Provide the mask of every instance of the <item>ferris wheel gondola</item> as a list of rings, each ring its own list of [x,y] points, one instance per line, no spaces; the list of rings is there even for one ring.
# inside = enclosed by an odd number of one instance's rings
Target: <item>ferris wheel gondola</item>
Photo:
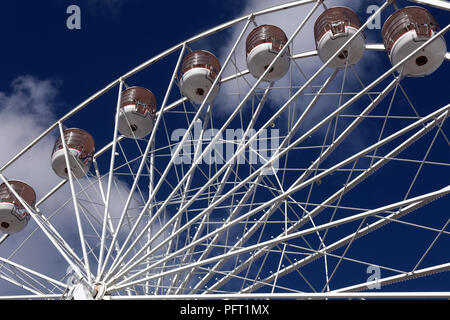
[[[26,227],[30,219],[30,215],[20,201],[8,187],[5,182],[0,185],[0,231],[9,234],[20,232]],[[36,201],[36,194],[32,187],[25,183],[17,180],[8,181],[8,182],[13,190],[31,207],[33,207]]]

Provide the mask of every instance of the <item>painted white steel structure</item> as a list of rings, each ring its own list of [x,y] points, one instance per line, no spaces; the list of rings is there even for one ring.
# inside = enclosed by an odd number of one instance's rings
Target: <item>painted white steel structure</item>
[[[445,128],[450,112],[450,104],[435,106],[431,95],[428,114],[419,115],[404,83],[404,75],[397,72],[420,51],[444,39],[450,24],[376,75],[366,85],[351,61],[335,70],[332,63],[343,50],[360,38],[370,22],[393,4],[388,0],[338,47],[307,77],[301,68],[319,56],[317,51],[293,52],[295,42],[315,16],[326,7],[327,1],[301,0],[255,12],[203,32],[159,54],[115,80],[71,110],[0,168],[0,183],[5,183],[31,216],[30,226],[16,236],[0,236],[0,249],[6,248],[0,259],[0,279],[15,291],[4,295],[2,299],[224,299],[241,298],[245,299],[418,298],[450,298],[450,289],[437,293],[425,287],[423,292],[390,289],[390,285],[450,272],[449,259],[424,266],[424,262],[442,239],[450,237],[448,211],[444,225],[439,226],[400,219],[427,209],[429,203],[448,203],[450,158],[438,161],[429,157],[438,140],[449,143]],[[63,137],[63,124],[114,88],[118,88],[114,122],[110,141],[94,155],[93,167],[86,177],[69,176],[41,197],[32,209],[8,185],[8,170],[52,131]],[[127,138],[119,134],[121,92],[134,75],[171,55],[177,56],[164,97],[148,138]],[[257,80],[237,62],[236,55],[246,56],[239,49],[253,25],[265,16],[283,11],[301,9],[305,14],[283,48]],[[196,106],[180,94],[178,74],[183,57],[199,41],[231,28],[237,35],[203,101]],[[352,257],[349,252],[360,240],[373,239],[374,230],[383,230],[393,237],[397,227],[431,234],[432,241],[415,250],[412,269],[401,269],[389,260]],[[386,168],[415,164],[413,175],[399,179],[407,188],[396,195],[386,194],[365,207],[352,192],[366,189],[374,176],[381,176],[387,187],[391,175]],[[21,253],[34,247],[33,237],[46,238],[60,262],[31,267],[15,260]],[[432,166],[443,180],[420,188],[420,193],[414,193],[424,166]],[[288,72],[280,82],[264,82],[273,66],[286,57],[290,59]],[[363,126],[369,126],[372,139],[360,144],[354,134]],[[450,8],[444,1],[411,1],[447,12]],[[419,160],[403,155],[422,141],[425,151]],[[276,146],[270,145],[267,130],[285,128]],[[394,114],[399,97],[407,101],[409,115]],[[383,45],[367,43],[365,49],[387,58]],[[231,156],[218,152],[217,146],[227,142],[235,147]],[[65,142],[60,156],[67,168],[73,166]],[[171,135],[182,118],[185,131],[175,141]],[[375,267],[382,272],[376,280],[369,279],[365,269]],[[227,137],[228,129],[241,129],[242,136]],[[227,104],[233,104],[225,117],[216,111]],[[72,222],[71,229],[61,223],[60,215]],[[393,129],[387,122],[401,120],[402,125]],[[383,291],[370,291],[370,285],[382,285]],[[361,276],[352,279],[353,269],[363,270]],[[381,128],[372,127],[372,121],[381,121]],[[358,84],[348,85],[350,74]],[[384,105],[388,108],[380,114],[377,109]],[[65,195],[65,203],[54,202]],[[362,54],[364,46],[361,42],[358,52]]]

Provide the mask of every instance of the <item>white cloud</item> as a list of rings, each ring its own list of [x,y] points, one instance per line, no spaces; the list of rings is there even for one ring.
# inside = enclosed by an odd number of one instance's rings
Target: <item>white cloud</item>
[[[30,76],[20,76],[12,82],[12,89],[10,93],[0,92],[0,144],[2,152],[0,154],[0,164],[4,164],[41,133],[55,120],[53,107],[56,101],[57,93],[57,82],[50,80],[40,80]],[[38,198],[53,187],[60,179],[51,173],[50,158],[54,140],[54,136],[50,136],[39,143],[15,163],[5,170],[4,175],[11,180],[19,179],[29,184],[36,191]],[[41,272],[52,271],[42,269],[42,264],[53,263],[57,266],[61,261],[54,257],[54,251],[50,250],[51,245],[42,234],[36,234],[29,243],[34,244],[29,249],[26,245],[22,252],[16,255],[15,261],[36,269]],[[32,221],[26,230],[20,233],[12,235],[0,247],[0,253],[1,257],[7,257],[22,240],[32,229]]]
[[[86,3],[88,10],[96,14],[108,15],[113,17],[113,18],[117,19],[123,7],[127,4],[134,1],[135,2],[139,0],[87,0]],[[85,6],[83,5],[82,9]]]
[[[55,108],[58,104],[58,82],[51,80],[40,80],[31,76],[22,76],[12,81],[11,92],[0,92],[0,148],[0,165],[2,166],[56,121]],[[55,130],[39,142],[3,172],[6,178],[10,180],[21,180],[27,183],[36,191],[38,200],[62,180],[52,171],[50,158],[54,143],[59,131]],[[58,279],[64,276],[67,264],[47,238],[39,229],[26,242],[14,256],[12,260],[25,266]],[[82,257],[81,249],[69,185],[68,183],[40,206],[41,213],[48,218],[62,207],[58,214],[50,220],[57,230],[75,251],[79,257]],[[91,187],[87,188],[89,183],[96,180],[84,178],[75,183],[76,190],[87,189],[87,193],[80,194],[79,199],[89,200],[100,205],[94,205],[83,201],[79,201],[101,222],[104,211],[104,207],[97,183]],[[113,187],[111,197],[111,210],[115,223],[117,223],[130,188],[115,177],[114,181],[119,188]],[[0,256],[7,258],[30,234],[38,225],[31,219],[26,229],[19,233],[11,235],[0,247]],[[83,212],[80,208],[85,233],[93,235],[94,231],[85,220]],[[5,286],[0,286],[0,292],[10,294],[24,292]],[[102,179],[103,188],[106,193],[107,175]],[[96,232],[101,232],[101,226],[95,223]],[[137,207],[136,202],[132,201],[131,207]],[[138,199],[137,193],[134,198]],[[107,170],[103,169],[102,174]]]

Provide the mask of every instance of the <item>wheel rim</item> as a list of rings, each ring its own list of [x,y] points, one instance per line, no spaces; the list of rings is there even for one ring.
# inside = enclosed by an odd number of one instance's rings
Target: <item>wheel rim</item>
[[[267,83],[254,79],[240,66],[233,52],[227,52],[220,77],[221,92],[212,104],[194,105],[180,94],[177,75],[182,58],[198,39],[214,33],[215,28],[164,52],[115,81],[93,96],[97,98],[117,85],[121,93],[134,74],[171,55],[179,56],[164,101],[160,104],[152,133],[143,139],[124,139],[115,129],[112,142],[96,153],[92,170],[86,178],[63,181],[31,208],[34,229],[1,258],[3,280],[38,298],[74,297],[85,298],[119,298],[125,296],[148,298],[174,296],[187,297],[229,294],[233,298],[243,294],[276,296],[282,294],[298,297],[318,296],[360,291],[447,271],[450,267],[444,255],[425,263],[431,251],[442,251],[444,237],[448,242],[447,219],[438,227],[399,218],[422,211],[422,206],[448,202],[449,188],[444,178],[448,170],[448,149],[438,156],[435,150],[449,144],[445,128],[450,106],[436,107],[427,114],[419,116],[401,76],[388,69],[365,85],[355,66],[332,70],[323,65],[310,76],[304,75],[302,63],[315,52],[292,52],[290,71],[281,83]],[[46,277],[45,264],[30,269],[14,260],[24,247],[33,248],[33,239],[38,233],[41,239],[50,239],[55,252],[72,271]],[[400,248],[392,245],[399,231],[404,239],[414,238],[414,233],[431,232],[430,240],[415,250],[405,250],[405,257],[413,267],[402,270],[393,254]],[[243,44],[253,21],[247,16],[228,23],[238,34],[234,47]],[[63,123],[90,104],[82,103],[46,131],[37,141],[52,131],[62,132]],[[40,209],[60,193],[70,196],[47,213]],[[75,237],[57,218],[65,214],[76,228]],[[408,115],[396,114],[399,99],[407,100]],[[416,165],[409,177],[391,178],[412,164]],[[15,157],[2,168],[2,179],[7,181],[7,168],[23,155],[25,151]],[[222,114],[215,110],[237,97],[239,101]],[[386,253],[377,255],[363,254],[365,248],[372,245]],[[304,21],[310,20],[321,4],[314,3]],[[411,150],[423,139],[419,161]],[[369,283],[370,275],[381,269],[381,279]],[[432,177],[425,179],[422,172],[427,165],[432,167]],[[363,271],[360,277],[346,280],[356,268]],[[291,4],[293,9],[316,1]],[[4,235],[0,246],[5,247],[10,239]],[[249,148],[242,157],[238,157],[237,150]],[[254,13],[254,22],[265,15]],[[86,288],[88,292],[84,297],[79,288]],[[304,26],[301,22],[297,29],[300,35]],[[371,190],[371,185],[388,190]],[[406,233],[403,228],[412,228],[414,232]],[[184,157],[176,157],[182,150]],[[326,110],[316,112],[319,106]]]

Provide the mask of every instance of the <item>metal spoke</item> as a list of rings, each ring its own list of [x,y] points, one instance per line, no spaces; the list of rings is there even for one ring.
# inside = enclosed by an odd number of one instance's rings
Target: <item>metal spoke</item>
[[[340,48],[325,53],[327,37],[317,40],[315,17],[332,6],[329,0],[296,0],[246,14],[186,39],[129,70],[64,114],[0,167],[0,177],[10,198],[0,198],[2,219],[13,203],[11,213],[30,229],[0,236],[0,281],[6,285],[2,299],[17,300],[76,299],[121,300],[200,299],[448,299],[450,294],[442,281],[423,281],[423,292],[412,291],[413,279],[439,274],[439,279],[446,277],[450,271],[445,245],[449,235],[450,220],[445,212],[450,194],[447,176],[450,171],[448,130],[449,104],[442,106],[441,82],[428,95],[414,92],[423,81],[408,74],[408,68],[421,53],[439,43],[450,29],[450,24],[439,27],[405,51],[406,56],[394,64],[394,49],[386,59],[385,33],[382,43],[364,43],[364,34],[374,20],[387,10],[397,12],[403,4],[386,0],[352,30],[339,37]],[[31,205],[6,177],[23,170],[25,153],[40,147],[58,130],[68,176],[41,191],[35,179],[38,197]],[[109,137],[99,134],[100,148],[92,157],[92,168],[81,178],[72,169],[87,170],[74,157],[70,143],[65,140],[63,124],[82,122],[98,104],[107,103],[107,93],[115,97],[116,109],[107,111],[114,128]],[[162,102],[153,113],[146,136],[121,134],[122,125],[132,126],[134,119],[121,107],[123,90],[142,80],[140,73],[147,69],[158,73],[159,83],[152,82],[155,95],[164,94]],[[185,96],[188,68],[187,54],[209,46],[218,54],[219,68],[214,70],[202,64],[188,67],[206,72],[207,91],[194,85],[203,102],[192,101]],[[262,75],[255,76],[252,66],[256,51],[249,49],[251,28],[259,28],[269,22],[290,30],[276,48],[273,44],[260,66]],[[407,0],[439,12],[448,12],[450,7],[442,0]],[[386,274],[365,282],[354,272],[376,266]],[[358,64],[351,58],[362,51],[385,56],[384,63],[364,56]],[[301,16],[295,24],[270,22],[286,13]],[[34,259],[31,253],[43,249],[42,238],[52,243],[41,259]],[[371,285],[384,286],[401,282],[393,291],[369,290]],[[286,62],[285,73],[275,81],[267,81],[265,77],[277,76],[278,65]],[[400,247],[411,237],[421,246]],[[375,249],[367,253],[367,240]],[[443,58],[446,65],[450,59],[448,51]],[[402,250],[401,258],[390,254]],[[337,59],[341,59],[338,67],[331,67]],[[311,38],[312,23],[316,34]],[[324,53],[332,56],[323,60]]]

